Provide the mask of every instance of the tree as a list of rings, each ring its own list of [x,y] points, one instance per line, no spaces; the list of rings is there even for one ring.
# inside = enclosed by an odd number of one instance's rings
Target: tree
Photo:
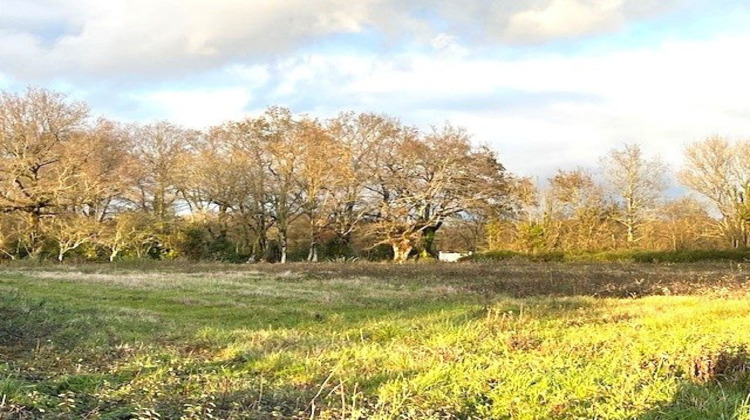
[[[75,153],[80,164],[76,169],[74,177],[75,183],[71,191],[72,200],[69,207],[70,212],[83,215],[93,220],[101,222],[115,214],[118,209],[124,205],[122,198],[129,188],[134,184],[138,168],[128,150],[128,135],[124,128],[117,123],[100,118],[92,127],[81,133],[75,148],[71,148],[68,153]]]
[[[50,224],[51,235],[57,245],[57,258],[59,262],[62,262],[66,254],[71,251],[76,249],[85,244],[93,241],[97,236],[100,225],[97,221],[85,216],[75,215],[67,215],[53,218]]]
[[[252,242],[247,230],[249,215],[244,213],[253,197],[252,163],[241,143],[236,123],[228,123],[222,126],[213,127],[204,135],[196,137],[191,144],[185,180],[181,188],[181,194],[190,209],[190,220],[202,222],[206,232],[213,243],[227,243],[232,236],[236,249],[250,247]],[[216,223],[211,222],[215,216]]]
[[[572,171],[559,170],[556,175],[550,178],[550,217],[558,222],[557,227],[559,239],[563,243],[557,244],[564,249],[592,250],[602,245],[602,232],[606,227],[606,223],[610,214],[608,207],[605,202],[601,186],[596,183],[592,175],[588,172],[580,168]]]
[[[6,257],[12,260],[22,256],[27,251],[26,240],[28,232],[27,233],[26,219],[28,219],[28,215],[24,213],[4,213],[0,215],[0,257]]]
[[[125,212],[118,215],[115,219],[107,220],[99,234],[95,236],[96,242],[108,250],[108,259],[111,263],[119,255],[126,251],[133,251],[138,258],[145,256],[158,241],[157,237],[160,233],[155,231],[155,216],[140,212]]]
[[[186,162],[188,146],[197,135],[197,132],[179,127],[165,121],[147,125],[132,125],[129,130],[130,144],[132,155],[137,165],[137,172],[134,190],[129,199],[140,209],[155,215],[157,219],[163,220],[174,215],[175,211],[174,207],[181,187],[186,181]]]
[[[269,208],[277,230],[280,249],[280,262],[285,263],[287,259],[289,231],[290,224],[301,214],[301,192],[297,187],[301,160],[297,153],[297,142],[302,135],[301,126],[288,109],[271,107],[267,110],[257,123],[260,130],[260,137],[269,156],[267,164],[268,178],[267,189]]]
[[[419,224],[423,227],[418,247],[422,256],[438,257],[433,243],[437,232],[447,220],[463,215],[465,219],[470,219],[478,215],[485,215],[490,208],[495,213],[508,211],[511,197],[511,179],[493,151],[485,147],[475,148],[471,146],[470,137],[465,129],[447,125],[434,129],[424,137],[424,142],[427,146],[422,157],[422,164],[417,166],[420,170],[418,177],[425,188],[419,208]]]
[[[735,248],[748,246],[748,222],[750,218],[750,143],[745,141],[732,143],[723,137],[713,136],[689,146],[685,152],[685,164],[678,176],[684,185],[708,199],[721,216],[717,224],[718,231]]]
[[[626,243],[629,248],[633,247],[640,239],[639,230],[642,225],[654,211],[660,197],[666,186],[665,173],[667,167],[658,159],[645,159],[639,145],[635,144],[627,144],[620,150],[613,150],[601,160],[605,176],[620,205],[620,210],[615,215],[615,220],[624,226],[626,231]]]
[[[301,195],[301,211],[308,221],[309,236],[310,242],[307,260],[313,262],[318,262],[318,249],[321,231],[329,225],[328,211],[332,196],[342,183],[342,179],[338,177],[340,173],[337,169],[342,157],[341,151],[334,139],[317,121],[306,118],[299,122],[299,134],[297,138],[297,154],[300,159],[297,180]]]
[[[250,261],[259,261],[265,259],[268,246],[268,234],[274,223],[270,200],[269,190],[271,181],[269,169],[272,157],[267,147],[265,138],[266,124],[262,118],[248,118],[242,121],[225,124],[222,131],[230,143],[232,156],[237,160],[237,164],[241,168],[235,175],[238,179],[238,195],[234,210],[242,220],[242,225],[248,228],[252,238]]]
[[[63,207],[69,204],[75,196],[70,194],[77,181],[76,177],[80,163],[80,157],[75,144],[85,126],[88,115],[88,106],[79,102],[71,102],[62,94],[34,88],[30,88],[23,94],[0,93],[0,209],[3,213],[18,212],[26,214],[30,222],[28,234],[32,254],[36,255],[41,249],[42,229],[42,219],[53,216]]]
[[[661,239],[669,249],[675,251],[683,249],[694,249],[704,247],[702,243],[712,224],[712,219],[702,204],[693,198],[686,197],[666,201],[658,210],[658,223],[655,229],[654,239]]]
[[[503,247],[511,248],[526,252],[534,253],[548,248],[549,219],[548,214],[545,210],[546,198],[538,188],[532,179],[523,177],[509,179],[508,193],[511,198],[507,206],[493,209],[491,213],[484,218],[488,221],[486,231],[489,249],[497,249]]]
[[[382,164],[376,170],[375,181],[370,188],[377,196],[380,204],[372,227],[382,243],[388,244],[393,248],[395,262],[404,262],[413,248],[417,246],[422,257],[434,256],[434,236],[446,220],[482,207],[499,205],[507,199],[507,177],[504,169],[493,152],[486,148],[473,148],[464,129],[446,125],[424,136],[410,127],[403,127],[383,155]]]
[[[340,161],[333,167],[337,181],[335,188],[330,189],[328,217],[328,227],[334,231],[338,241],[354,252],[352,236],[360,227],[365,219],[375,213],[379,204],[371,191],[373,181],[384,162],[386,152],[401,129],[401,124],[397,119],[383,115],[368,113],[349,113],[342,113],[327,123],[326,130],[332,137],[339,151],[336,155]]]

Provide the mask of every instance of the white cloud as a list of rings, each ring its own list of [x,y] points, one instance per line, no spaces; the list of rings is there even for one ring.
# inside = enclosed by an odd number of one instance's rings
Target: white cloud
[[[647,151],[662,154],[667,161],[677,166],[685,144],[716,132],[736,137],[750,132],[750,119],[746,104],[750,89],[744,78],[750,73],[750,62],[737,56],[750,41],[750,36],[727,36],[708,41],[668,43],[656,48],[645,48],[588,56],[564,56],[552,53],[509,61],[478,57],[468,58],[427,54],[415,54],[386,58],[377,56],[321,55],[288,63],[280,75],[284,95],[298,94],[325,86],[335,86],[334,98],[345,98],[330,102],[328,109],[317,104],[316,111],[332,113],[341,107],[391,112],[408,121],[424,125],[448,120],[467,127],[477,140],[490,143],[506,156],[509,168],[524,173],[550,173],[554,168],[596,164],[599,156],[626,142],[641,142]]]
[[[525,10],[511,16],[505,35],[510,39],[528,42],[554,38],[578,36],[617,28],[625,22],[625,17],[623,13],[624,0],[552,0],[545,8]]]
[[[233,65],[226,68],[224,72],[229,77],[237,80],[243,83],[244,86],[252,89],[261,87],[267,84],[271,80],[271,76],[268,65],[252,65],[248,66],[242,65]]]
[[[189,127],[202,129],[229,120],[242,118],[245,113],[245,109],[251,99],[251,95],[248,90],[241,88],[232,88],[219,90],[166,90],[134,95],[132,99],[142,106],[153,110],[153,114],[169,121]]]
[[[328,35],[357,32],[368,18],[367,14],[369,1],[322,0],[314,2],[303,0],[257,0],[252,2],[233,0],[215,0],[208,2],[201,0],[111,0],[104,2],[97,0],[76,0],[64,5],[48,1],[50,8],[66,8],[67,13],[56,15],[57,23],[68,28],[67,32],[54,35],[54,39],[48,40],[43,30],[28,30],[24,25],[14,26],[12,22],[3,22],[5,35],[0,42],[0,57],[7,67],[18,73],[31,71],[41,76],[51,76],[71,73],[106,76],[121,73],[140,76],[167,74],[174,75],[225,64],[233,60],[287,51],[310,39]],[[30,14],[39,7],[40,1],[14,5]],[[22,40],[24,48],[14,48],[18,38]]]
[[[368,31],[385,34],[392,41],[416,42],[464,55],[469,45],[460,46],[455,42],[463,34],[484,34],[480,38],[504,41],[539,42],[562,36],[576,36],[616,29],[627,20],[658,12],[674,1],[614,0],[528,0],[509,2],[422,0],[411,2],[396,0],[253,0],[106,0],[0,0],[0,8],[12,11],[0,18],[0,70],[22,78],[40,80],[63,76],[83,82],[91,77],[113,78],[118,76],[148,80],[163,80],[249,60],[258,63],[332,36],[342,36]],[[634,3],[641,4],[636,13],[630,11]],[[474,42],[484,42],[475,36]]]
[[[594,164],[600,155],[624,142],[640,141],[648,151],[661,152],[668,161],[677,162],[684,143],[715,133],[737,136],[750,132],[750,117],[745,103],[750,91],[745,79],[750,67],[741,57],[750,36],[729,35],[700,42],[676,42],[580,55],[528,48],[528,44],[616,31],[636,19],[652,16],[687,0],[527,0],[508,2],[477,0],[415,0],[411,2],[392,0],[213,0],[27,0],[0,0],[13,11],[0,17],[0,76],[0,85],[43,84],[47,86],[66,86],[66,91],[90,92],[94,109],[112,109],[115,116],[135,115],[169,119],[193,127],[202,127],[242,116],[245,110],[274,104],[291,105],[295,111],[327,116],[343,109],[383,111],[422,126],[447,120],[466,126],[478,141],[488,142],[498,149],[509,169],[528,174],[547,174],[556,167]],[[348,43],[344,36],[360,33],[369,44]],[[514,44],[514,55],[491,46]]]
[[[470,52],[469,49],[460,44],[456,36],[445,33],[440,33],[431,40],[430,44],[436,51],[458,57],[464,57],[468,56]]]

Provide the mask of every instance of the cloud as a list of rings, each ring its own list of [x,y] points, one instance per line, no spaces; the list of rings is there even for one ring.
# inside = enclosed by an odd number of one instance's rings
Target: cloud
[[[242,118],[251,99],[251,94],[248,90],[241,88],[230,88],[232,89],[212,90],[201,89],[187,90],[163,90],[133,95],[133,101],[150,110],[153,115],[158,115],[162,118],[181,125],[198,128],[205,128],[224,121]]]
[[[618,31],[630,23],[657,16],[690,4],[690,0],[535,0],[505,1],[468,0],[458,1],[423,0],[409,3],[419,5],[415,10],[430,10],[429,15],[437,19],[442,30],[457,33],[477,44],[490,45],[537,45],[556,40],[577,38]]]
[[[441,49],[455,49],[455,39],[460,38],[474,42],[541,42],[561,37],[580,36],[618,28],[627,21],[663,10],[674,1],[614,0],[527,0],[515,2],[420,0],[408,3],[397,0],[254,0],[107,0],[1,0],[7,12],[0,19],[0,71],[32,81],[67,78],[81,82],[94,77],[133,81],[174,79],[232,64],[268,62],[336,37],[356,43],[354,36],[371,33],[381,34],[393,46],[413,42]],[[632,14],[632,4],[641,4]]]
[[[89,101],[96,113],[129,120],[170,119],[197,129],[277,104],[325,118],[345,109],[386,112],[423,127],[447,121],[466,126],[478,142],[487,142],[497,149],[510,169],[525,174],[549,174],[553,168],[595,163],[602,153],[625,142],[641,141],[647,151],[662,152],[671,163],[680,158],[683,144],[714,132],[734,136],[750,131],[745,103],[750,88],[744,81],[750,65],[739,59],[750,39],[746,32],[722,34],[717,25],[704,39],[671,37],[643,40],[641,28],[630,25],[682,8],[695,9],[696,0],[523,0],[508,2],[477,0],[317,0],[213,0],[0,0],[4,12],[0,17],[0,86],[15,88],[31,83],[53,88],[61,86],[75,98]],[[622,30],[624,42],[615,46],[605,35]],[[684,30],[673,16],[670,25]]]
[[[525,42],[564,37],[571,37],[608,30],[615,29],[621,26],[625,20],[623,13],[624,0],[599,0],[595,1],[567,0],[552,0],[546,8],[526,10],[512,15],[505,31],[505,36],[513,40],[521,40]]]
[[[750,63],[736,56],[750,41],[750,35],[730,35],[699,42],[669,42],[657,47],[651,46],[593,55],[567,56],[551,53],[511,59],[425,53],[383,57],[379,55],[311,55],[286,63],[275,83],[284,88],[272,94],[299,112],[312,111],[319,115],[331,115],[341,109],[384,111],[400,116],[407,122],[425,126],[447,120],[468,127],[478,142],[487,142],[506,155],[510,169],[524,173],[550,173],[552,168],[583,164],[594,165],[602,154],[627,142],[641,142],[647,152],[663,154],[668,163],[678,166],[685,144],[715,133],[737,136],[750,132],[746,102],[750,88],[743,80],[750,71]]]
[[[104,77],[122,74],[141,76],[160,75],[174,76],[222,65],[236,60],[266,56],[288,51],[306,42],[332,34],[357,33],[365,20],[368,1],[321,0],[314,2],[303,0],[261,0],[250,2],[231,0],[216,0],[209,2],[198,0],[114,0],[103,2],[96,0],[76,0],[65,6],[67,13],[51,13],[50,21],[68,29],[63,33],[53,34],[54,40],[41,28],[17,25],[8,20],[2,21],[3,38],[0,42],[0,57],[5,64],[3,70],[18,73],[30,71],[39,77],[50,77],[73,72],[84,77],[93,75]],[[25,17],[36,11],[63,7],[57,2],[23,2],[15,5]]]

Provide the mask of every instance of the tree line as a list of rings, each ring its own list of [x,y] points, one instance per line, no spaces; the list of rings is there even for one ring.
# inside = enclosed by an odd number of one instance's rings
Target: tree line
[[[529,253],[557,251],[572,253],[630,250],[646,250],[673,251],[703,249],[746,248],[750,243],[747,226],[750,219],[750,204],[747,200],[750,192],[750,142],[742,140],[734,141],[718,136],[712,136],[685,147],[683,167],[673,175],[690,193],[671,197],[665,193],[669,185],[671,171],[658,157],[647,158],[638,144],[627,144],[602,156],[598,173],[585,169],[559,170],[542,185],[523,178],[516,183],[519,210],[511,217],[498,217],[488,221],[484,228],[487,235],[485,247],[492,249],[507,249]]]
[[[603,156],[599,174],[583,169],[561,170],[543,184],[509,173],[491,148],[474,146],[465,129],[447,124],[422,131],[383,114],[345,112],[326,120],[294,114],[286,108],[270,107],[262,114],[218,125],[199,132],[163,121],[147,124],[125,124],[92,116],[87,105],[53,91],[31,87],[22,93],[0,93],[0,253],[4,259],[36,258],[112,260],[120,258],[180,258],[242,262],[333,259],[350,257],[391,258],[401,263],[411,256],[434,259],[437,249],[454,250],[511,249],[526,252],[747,247],[747,226],[750,210],[746,201],[750,186],[750,143],[714,137],[689,145],[678,179],[697,195],[665,199],[668,168],[657,158],[646,158],[637,144],[626,145]]]
[[[271,107],[259,116],[229,122],[201,131],[187,129],[164,121],[150,124],[123,124],[104,119],[92,119],[88,107],[56,92],[32,88],[21,94],[4,92],[0,97],[1,253],[7,258],[56,258],[61,261],[68,255],[109,260],[125,257],[216,259],[238,261],[287,261],[291,239],[303,235],[309,261],[317,261],[323,244],[328,256],[352,256],[384,245],[398,262],[404,261],[414,249],[426,257],[435,254],[435,235],[446,222],[504,206],[513,180],[490,148],[472,146],[466,130],[446,124],[423,133],[392,117],[371,113],[344,113],[325,121],[291,113],[287,108]]]

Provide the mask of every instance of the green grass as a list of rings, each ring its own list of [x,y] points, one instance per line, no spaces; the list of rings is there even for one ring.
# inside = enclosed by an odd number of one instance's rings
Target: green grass
[[[157,265],[7,266],[0,274],[0,418],[186,418],[453,418],[750,419],[750,273],[742,263],[669,265],[651,264],[513,264],[429,264],[394,266],[389,264],[251,265],[247,266],[164,264]]]

